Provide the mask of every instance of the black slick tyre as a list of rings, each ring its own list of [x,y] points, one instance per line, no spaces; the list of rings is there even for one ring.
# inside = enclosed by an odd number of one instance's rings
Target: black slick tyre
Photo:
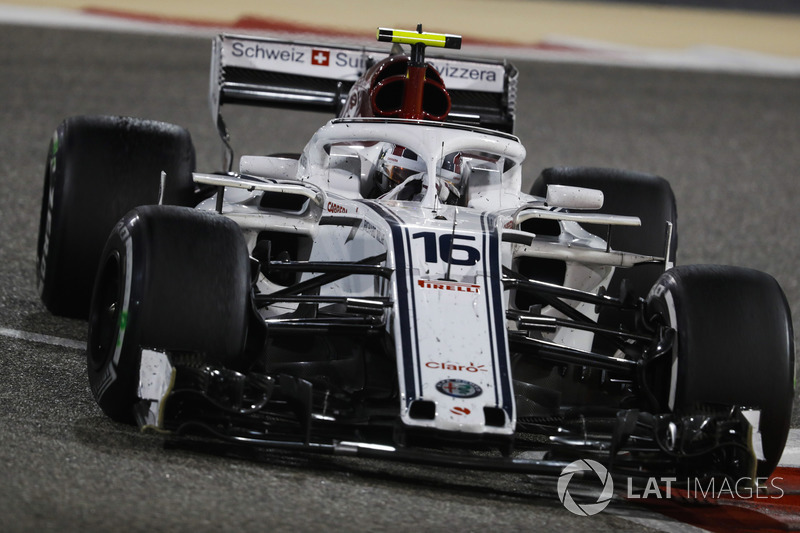
[[[790,426],[794,389],[794,339],[790,312],[784,293],[774,278],[762,272],[738,267],[706,265],[679,266],[666,272],[654,286],[647,300],[647,314],[676,330],[676,341],[673,348],[671,368],[664,377],[669,379],[665,401],[671,410],[682,413],[689,413],[703,405],[741,406],[760,410],[760,424],[761,442],[765,459],[758,463],[758,476],[768,476],[776,467],[784,449]]]
[[[103,246],[109,233],[119,219],[133,207],[157,203],[162,171],[166,173],[164,204],[195,206],[194,184],[191,179],[195,164],[195,153],[189,132],[181,127],[154,121],[112,116],[78,116],[67,119],[58,126],[51,140],[45,169],[44,188],[37,251],[37,282],[41,299],[50,312],[59,315],[86,319],[95,274]]]
[[[89,382],[96,401],[106,414],[118,421],[133,422],[132,409],[137,400],[136,391],[142,347],[167,351],[191,352],[201,355],[203,359],[236,368],[243,356],[247,335],[251,292],[249,258],[243,235],[235,223],[223,216],[189,208],[165,206],[142,206],[131,211],[114,227],[105,246],[93,293],[90,316],[87,361]]]

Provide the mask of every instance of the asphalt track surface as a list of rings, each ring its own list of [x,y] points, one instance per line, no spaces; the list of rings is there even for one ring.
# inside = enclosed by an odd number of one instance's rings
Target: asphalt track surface
[[[647,524],[663,530],[671,524],[646,522],[650,514],[618,500],[594,518],[575,517],[560,505],[552,483],[524,476],[483,474],[371,461],[262,454],[253,461],[165,445],[163,439],[105,419],[91,398],[85,374],[85,323],[50,316],[38,301],[34,280],[35,254],[46,147],[53,128],[67,115],[96,113],[129,115],[173,122],[189,128],[197,145],[199,169],[217,170],[221,157],[207,102],[209,43],[207,39],[101,33],[0,26],[0,123],[2,127],[0,150],[0,424],[0,531],[385,531],[480,530],[641,531]],[[780,282],[795,313],[795,329],[800,331],[800,214],[797,207],[800,196],[800,96],[796,79],[688,72],[517,62],[521,74],[517,132],[528,149],[527,173],[530,181],[542,167],[557,165],[597,165],[652,172],[670,179],[679,207],[679,263],[719,263],[752,267],[772,273]],[[234,141],[251,153],[298,151],[325,116],[230,110]]]

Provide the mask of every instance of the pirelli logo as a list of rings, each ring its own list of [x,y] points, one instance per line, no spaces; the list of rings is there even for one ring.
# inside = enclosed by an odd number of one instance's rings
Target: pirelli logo
[[[418,286],[425,289],[430,289],[469,293],[476,294],[480,294],[480,285],[448,281],[440,280],[425,280],[421,279],[417,281]]]

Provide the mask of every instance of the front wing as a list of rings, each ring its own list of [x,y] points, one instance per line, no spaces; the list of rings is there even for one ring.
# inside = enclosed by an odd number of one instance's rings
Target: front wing
[[[319,396],[310,382],[287,375],[244,374],[206,364],[198,366],[184,355],[174,355],[155,350],[142,349],[136,418],[140,427],[211,442],[259,448],[321,454],[355,456],[479,470],[557,476],[573,460],[589,457],[606,465],[614,476],[638,479],[667,475],[700,478],[755,478],[756,449],[748,411],[735,407],[698,416],[654,415],[634,409],[587,409],[540,420],[520,420],[514,440],[503,442],[467,434],[403,436],[393,415],[385,406],[363,406],[351,410]]]

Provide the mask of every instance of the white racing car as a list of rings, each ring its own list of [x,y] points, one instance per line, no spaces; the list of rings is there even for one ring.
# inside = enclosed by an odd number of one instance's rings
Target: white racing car
[[[426,56],[426,47],[459,48],[461,37],[427,33],[380,29],[377,39],[394,43],[391,50],[340,47],[225,35],[214,40],[211,75],[211,111],[225,146],[225,170],[217,173],[195,173],[193,143],[184,128],[152,121],[117,117],[73,117],[60,124],[53,138],[47,163],[38,252],[40,296],[52,313],[89,318],[88,375],[96,401],[108,416],[170,433],[275,448],[384,457],[449,465],[538,473],[559,473],[566,462],[578,457],[596,458],[618,475],[767,476],[777,464],[788,434],[793,397],[794,349],[789,308],[777,282],[767,274],[729,266],[674,266],[677,237],[675,201],[668,182],[656,176],[599,168],[551,168],[541,172],[529,194],[521,191],[525,150],[513,133],[517,72],[510,63]],[[322,126],[298,155],[241,156],[238,170],[221,110],[226,103],[327,111],[337,117]]]

